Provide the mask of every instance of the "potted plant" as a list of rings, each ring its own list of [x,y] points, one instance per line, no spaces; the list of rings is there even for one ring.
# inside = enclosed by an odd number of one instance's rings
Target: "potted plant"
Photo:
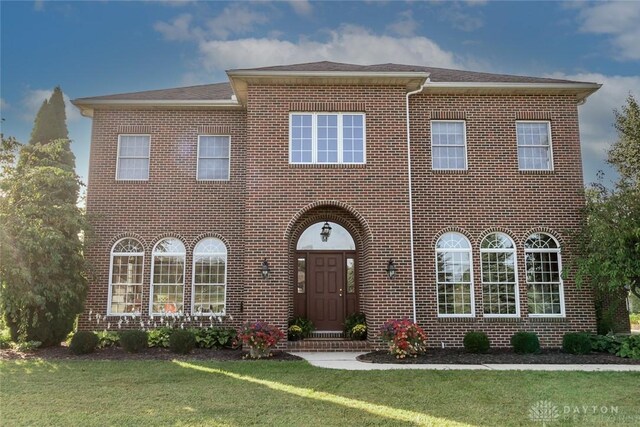
[[[291,341],[297,341],[302,339],[303,337],[303,330],[300,326],[296,325],[293,325],[288,328],[288,340]]]
[[[271,354],[271,349],[286,335],[278,328],[265,322],[250,322],[245,324],[238,334],[241,341],[249,347],[249,356],[252,358],[258,358],[269,357]]]

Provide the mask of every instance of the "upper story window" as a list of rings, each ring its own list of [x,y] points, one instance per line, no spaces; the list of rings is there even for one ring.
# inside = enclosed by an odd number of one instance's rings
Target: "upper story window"
[[[184,290],[184,281],[185,259],[186,252],[185,247],[181,241],[175,238],[166,238],[157,243],[153,250],[152,267],[152,277],[150,295],[151,306],[150,315],[183,312]]]
[[[291,113],[290,118],[290,164],[361,164],[366,162],[366,142],[365,115],[360,113]]]
[[[109,315],[122,315],[138,313],[142,312],[142,296],[144,260],[144,250],[142,245],[138,240],[130,238],[125,238],[117,242],[113,247],[111,253],[111,267],[108,312]]]
[[[118,144],[116,175],[116,180],[149,180],[150,135],[119,135]]]
[[[230,171],[230,136],[211,136],[199,135],[198,140],[197,180],[228,180]]]
[[[546,121],[540,122],[527,121],[529,122],[516,122],[518,153],[519,170],[553,170],[550,122]]]
[[[480,252],[481,256],[481,265],[483,292],[483,310],[485,316],[515,316],[519,315],[518,306],[518,294],[516,264],[516,255],[515,244],[509,236],[503,233],[497,232],[488,235],[482,240]]]
[[[431,122],[432,166],[433,170],[467,170],[466,149],[466,127],[464,121],[434,121]]]
[[[438,315],[445,317],[469,317],[474,315],[474,306],[472,284],[471,245],[469,241],[464,235],[454,232],[449,232],[442,235],[438,240],[436,246],[436,277],[438,296]]]
[[[547,233],[534,233],[526,240],[525,245],[526,277],[527,281],[529,314],[533,316],[564,316],[564,304],[563,285],[561,277],[561,264],[560,247],[557,241]]]

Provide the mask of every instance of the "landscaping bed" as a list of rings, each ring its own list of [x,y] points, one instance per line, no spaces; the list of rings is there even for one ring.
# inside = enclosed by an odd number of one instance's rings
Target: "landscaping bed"
[[[129,353],[118,347],[110,347],[102,349],[97,349],[92,353],[80,355],[73,355],[65,344],[57,347],[40,348],[30,352],[21,352],[11,349],[0,349],[0,360],[26,360],[33,359],[56,360],[176,360],[236,361],[241,360],[255,360],[247,357],[248,353],[238,349],[206,349],[196,348],[191,353],[184,355],[174,353],[166,348],[148,348],[138,353]],[[282,351],[273,351],[271,356],[266,360],[288,361],[303,360],[299,357]]]
[[[429,349],[425,354],[402,359],[398,359],[387,351],[376,351],[361,355],[357,359],[363,362],[387,364],[391,363],[408,364],[611,364],[640,365],[640,360],[623,358],[607,353],[594,353],[583,355],[569,354],[557,349],[544,350],[538,354],[516,354],[510,349],[493,349],[485,354],[468,353],[463,349]]]

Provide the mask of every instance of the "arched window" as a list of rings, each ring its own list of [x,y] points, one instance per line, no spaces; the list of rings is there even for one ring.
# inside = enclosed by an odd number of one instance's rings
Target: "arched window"
[[[519,316],[518,303],[518,294],[516,265],[516,252],[514,243],[510,237],[503,233],[496,232],[490,234],[483,239],[480,250],[483,292],[483,310],[485,316]]]
[[[175,313],[183,312],[184,288],[185,248],[182,242],[175,238],[166,238],[157,243],[153,250],[152,269],[152,276],[150,296],[151,304],[150,313],[153,315]]]
[[[443,317],[450,316],[464,316],[469,317],[474,315],[474,307],[472,284],[471,248],[470,242],[464,235],[454,232],[449,232],[442,235],[436,243],[436,264],[438,299],[438,314]]]
[[[310,226],[303,232],[298,241],[297,246],[297,250],[301,251],[316,250],[331,250],[352,251],[356,249],[355,243],[350,233],[343,227],[337,223],[327,222],[331,228],[329,236],[325,239],[322,238],[321,233],[325,222],[319,222]]]
[[[138,240],[131,238],[124,238],[115,243],[111,251],[110,285],[109,292],[108,315],[121,315],[141,313],[142,303],[143,271],[144,265],[144,250],[142,245]]]
[[[227,249],[225,245],[221,240],[214,238],[206,238],[197,243],[194,249],[193,260],[193,294],[192,313],[215,314],[225,314],[226,290],[227,256]]]
[[[564,316],[564,305],[563,286],[561,278],[561,258],[559,245],[555,238],[545,233],[536,233],[529,236],[525,243],[526,275],[528,292],[528,300],[529,314],[533,316]]]

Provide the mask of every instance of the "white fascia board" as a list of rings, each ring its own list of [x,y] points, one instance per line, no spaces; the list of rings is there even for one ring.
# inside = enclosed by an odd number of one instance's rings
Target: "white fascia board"
[[[86,117],[92,117],[94,108],[99,107],[159,107],[168,108],[172,107],[181,108],[189,107],[220,108],[243,108],[239,102],[232,100],[123,100],[113,99],[105,100],[77,99],[72,101],[72,104],[79,108],[82,115]]]
[[[368,72],[346,71],[253,71],[233,70],[226,73],[231,77],[310,77],[339,78],[343,77],[386,78],[428,78],[431,73],[425,72]]]
[[[499,82],[427,82],[425,89],[432,88],[467,88],[490,89],[538,89],[593,90],[599,89],[602,85],[595,83],[521,83]]]

